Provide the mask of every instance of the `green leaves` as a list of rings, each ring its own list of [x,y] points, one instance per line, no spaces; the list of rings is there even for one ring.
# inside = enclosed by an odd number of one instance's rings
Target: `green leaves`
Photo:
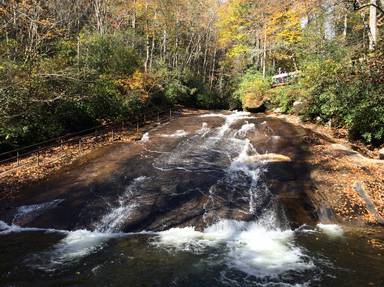
[[[122,75],[131,75],[139,66],[141,61],[136,53],[124,40],[124,35],[116,34],[118,35],[98,34],[95,33],[88,36],[84,41],[86,53],[82,54],[81,57],[83,65],[97,71],[99,74]]]
[[[347,127],[351,138],[360,139],[367,143],[372,144],[379,145],[384,142],[384,84],[381,79],[384,74],[384,65],[377,64],[384,61],[383,53],[379,52],[368,58],[362,58],[358,61],[351,62],[351,52],[337,39],[333,41],[319,42],[317,49],[313,51],[307,51],[301,68],[303,76],[299,83],[302,89],[309,92],[307,100],[309,104],[306,112],[306,116],[312,119],[320,117],[325,123],[331,119],[336,125]]]

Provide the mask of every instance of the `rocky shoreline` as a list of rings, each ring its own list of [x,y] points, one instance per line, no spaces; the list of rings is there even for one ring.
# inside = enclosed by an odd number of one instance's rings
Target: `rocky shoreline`
[[[310,156],[308,158],[308,162],[311,167],[311,180],[314,185],[314,192],[309,193],[311,200],[322,210],[319,214],[321,215],[323,221],[331,222],[336,220],[341,223],[359,225],[384,225],[384,161],[379,159],[379,150],[370,150],[361,144],[349,142],[342,130],[334,129],[326,126],[302,122],[298,116],[291,115],[271,114],[272,117],[276,117],[314,132],[316,136],[312,138],[302,138],[309,143]]]

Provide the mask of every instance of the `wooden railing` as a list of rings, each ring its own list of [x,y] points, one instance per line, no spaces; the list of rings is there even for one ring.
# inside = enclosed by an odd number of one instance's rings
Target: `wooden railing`
[[[9,173],[30,165],[40,165],[42,154],[51,151],[56,148],[61,148],[65,145],[78,145],[80,151],[82,147],[82,142],[86,136],[93,136],[94,139],[103,139],[106,135],[110,135],[113,142],[114,134],[117,132],[128,130],[139,132],[139,128],[143,127],[148,121],[156,120],[160,123],[166,115],[166,120],[170,120],[174,112],[171,107],[168,109],[160,109],[147,111],[137,116],[134,120],[97,126],[74,133],[68,134],[31,145],[5,152],[0,154],[0,178],[7,176]],[[46,164],[54,163],[61,160],[69,155],[64,152],[62,156],[51,161],[43,162]],[[27,158],[32,158],[35,160],[30,160],[23,163],[21,161]]]
[[[296,72],[283,73],[276,75],[272,77],[272,85],[273,87],[290,84],[293,81],[300,76],[300,71],[294,71]]]

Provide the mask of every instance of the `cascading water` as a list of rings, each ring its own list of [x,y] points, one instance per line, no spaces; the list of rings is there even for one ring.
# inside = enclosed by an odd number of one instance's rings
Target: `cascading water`
[[[140,206],[134,202],[134,196],[139,190],[140,184],[149,178],[142,176],[133,180],[131,184],[127,186],[126,190],[123,195],[120,196],[118,200],[118,206],[112,206],[107,212],[99,221],[95,223],[95,230],[101,232],[108,233],[119,232],[125,220],[129,217],[131,213],[134,209]]]
[[[261,178],[265,166],[261,163],[256,163],[251,160],[253,155],[258,153],[246,137],[247,133],[255,130],[255,124],[244,123],[238,131],[230,130],[231,126],[238,121],[249,117],[249,113],[236,113],[224,118],[226,123],[206,140],[204,147],[208,146],[209,149],[221,147],[221,151],[229,156],[229,165],[225,170],[227,175],[219,181],[228,185],[235,184],[245,176],[251,181],[247,192],[248,194],[249,209],[243,211],[253,215],[264,206],[268,206],[258,220],[251,222],[239,221],[222,218],[202,231],[197,231],[194,227],[175,228],[159,233],[159,240],[154,241],[155,245],[173,249],[186,250],[196,252],[202,252],[206,247],[223,246],[228,250],[226,261],[228,266],[257,277],[277,276],[281,273],[290,270],[308,269],[314,267],[310,260],[305,256],[300,248],[293,246],[293,232],[288,227],[287,222],[279,222],[274,203],[265,204],[266,200],[271,200],[271,194]],[[209,198],[204,206],[207,211],[215,205],[215,184],[209,190]],[[206,115],[203,117],[216,116],[218,115]],[[279,227],[284,226],[285,230]]]
[[[26,275],[35,270],[43,272],[40,278],[46,278],[54,274],[65,280],[77,273],[90,285],[101,286],[310,286],[318,286],[319,280],[325,280],[321,270],[332,270],[332,263],[317,257],[315,253],[309,254],[308,249],[297,242],[297,238],[314,235],[318,238],[322,232],[331,240],[343,240],[343,230],[337,225],[319,225],[313,228],[308,227],[292,230],[284,213],[284,209],[271,192],[264,178],[271,158],[259,156],[258,147],[249,138],[266,130],[266,123],[257,123],[251,114],[242,111],[226,114],[213,113],[200,116],[193,129],[175,129],[167,133],[163,131],[146,133],[138,144],[145,147],[140,158],[148,161],[145,172],[134,172],[132,177],[124,181],[124,186],[115,197],[99,204],[101,211],[95,214],[90,224],[74,231],[19,227],[15,224],[24,220],[37,217],[65,203],[64,199],[23,206],[15,211],[13,226],[0,221],[0,236],[9,236],[13,234],[28,233],[32,236],[52,236],[50,247],[28,253],[20,261],[26,268]],[[279,141],[279,136],[271,135],[271,142]],[[168,141],[170,148],[157,144]],[[280,155],[279,160],[289,160]],[[75,278],[69,286],[76,285]],[[135,233],[129,230],[134,225]],[[222,122],[214,125],[213,120]]]

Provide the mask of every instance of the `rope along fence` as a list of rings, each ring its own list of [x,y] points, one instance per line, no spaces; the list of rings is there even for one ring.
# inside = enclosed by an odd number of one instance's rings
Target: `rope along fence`
[[[13,172],[20,170],[24,167],[30,167],[31,165],[35,165],[39,166],[42,162],[44,155],[51,154],[59,149],[64,155],[49,161],[44,161],[44,164],[52,164],[70,157],[73,156],[73,149],[64,150],[64,146],[67,145],[77,146],[78,151],[82,151],[82,145],[91,138],[95,144],[104,140],[109,136],[111,141],[114,141],[115,134],[122,131],[135,131],[139,134],[139,129],[144,126],[147,122],[156,120],[160,124],[165,119],[171,119],[174,112],[171,108],[164,110],[158,109],[144,112],[131,121],[127,122],[123,122],[97,126],[74,133],[69,134],[42,142],[3,153],[0,154],[0,178],[8,176]]]

